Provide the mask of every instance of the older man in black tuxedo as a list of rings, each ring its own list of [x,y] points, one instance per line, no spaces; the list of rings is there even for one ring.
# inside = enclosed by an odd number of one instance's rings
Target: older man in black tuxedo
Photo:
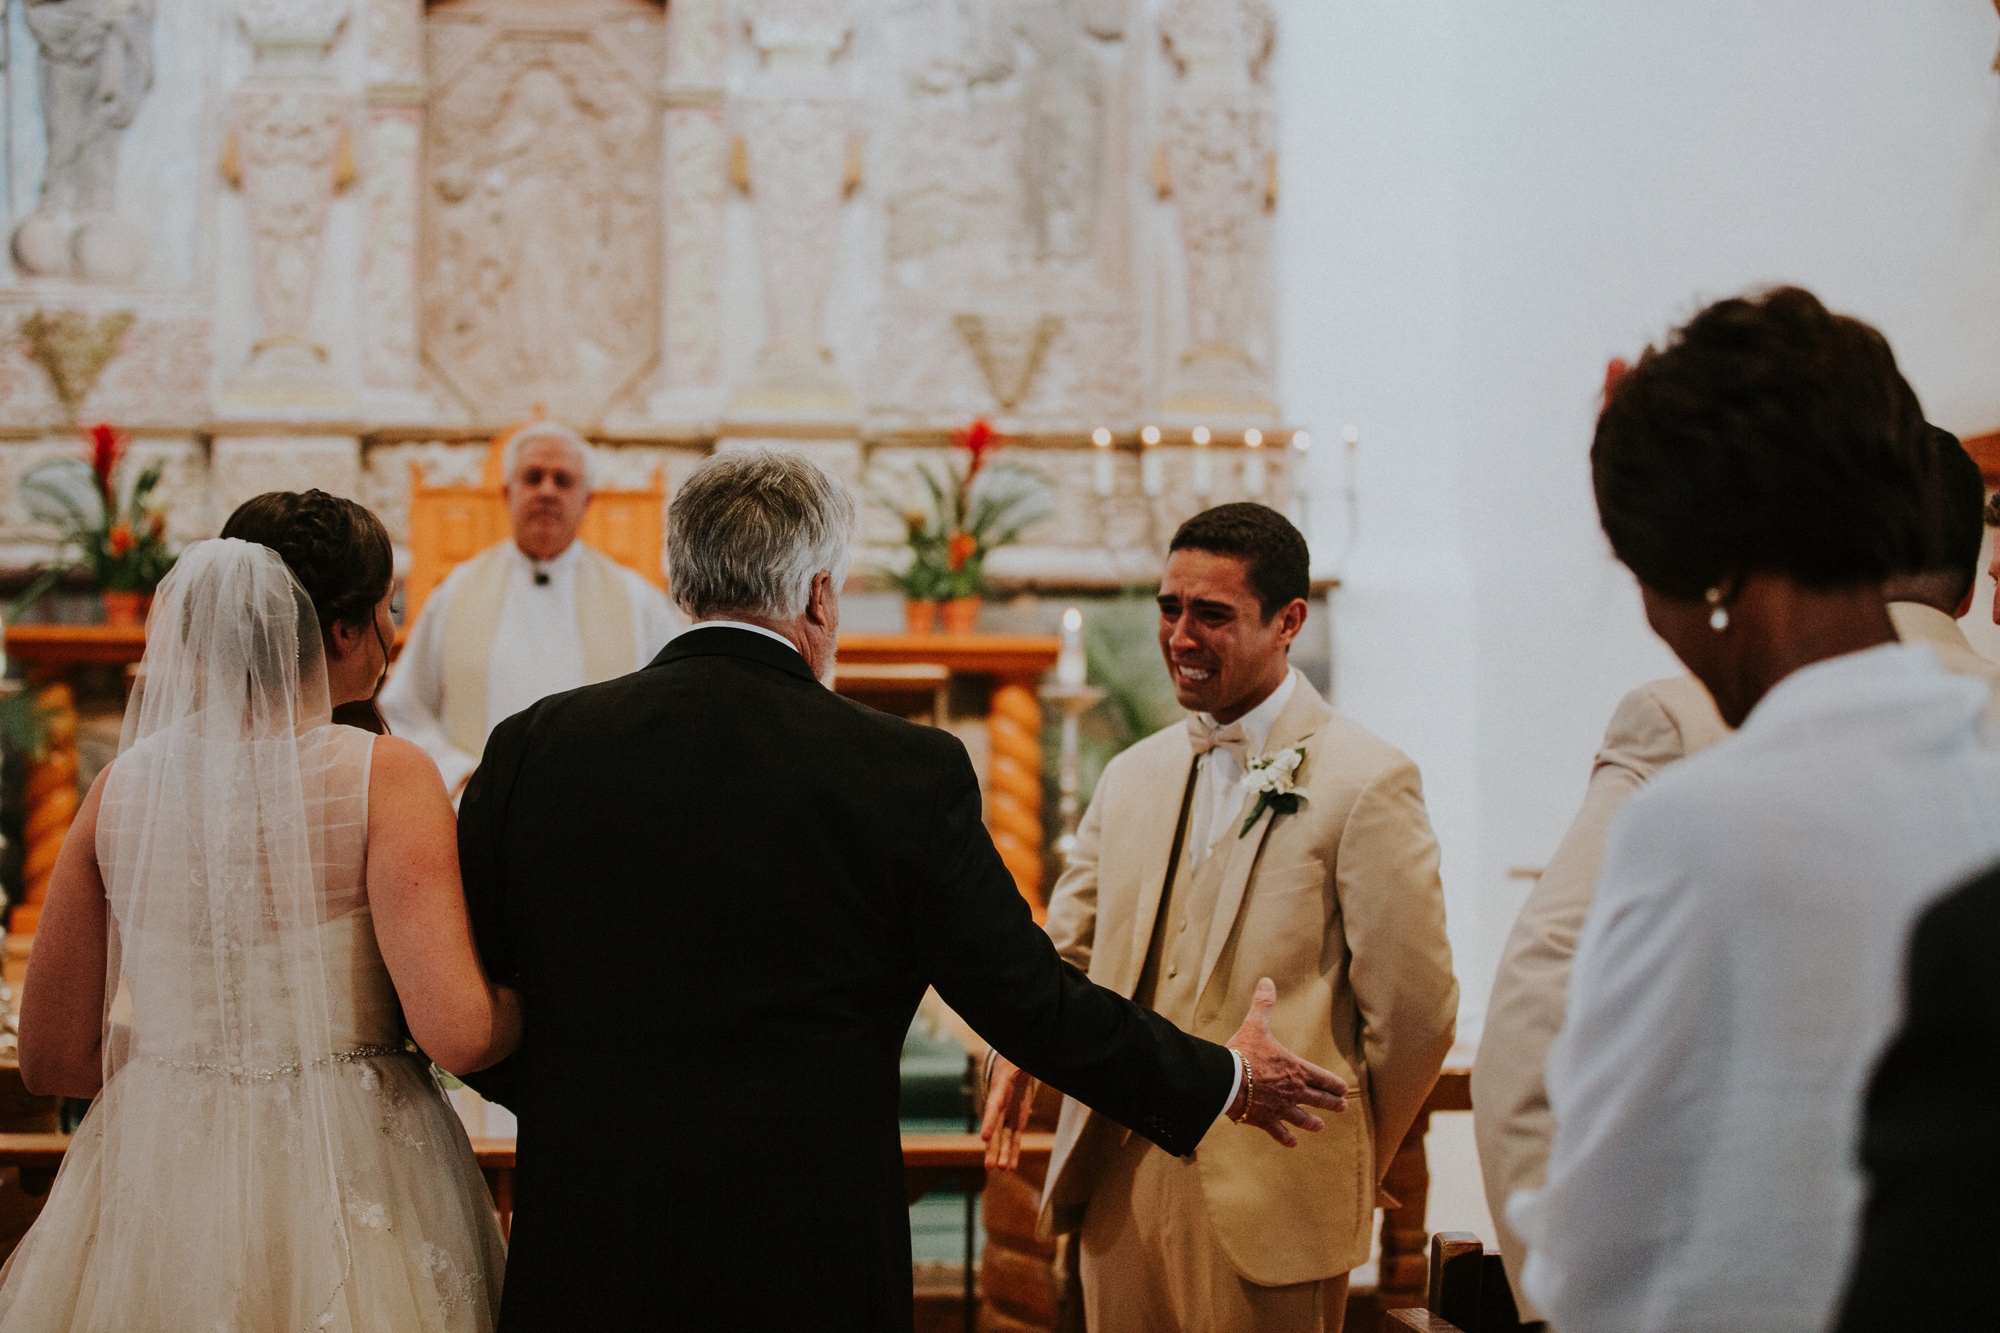
[[[1227,1048],[1192,1038],[1065,965],[1030,916],[983,828],[975,773],[954,737],[870,711],[827,691],[854,509],[818,467],[791,455],[752,452],[713,459],[681,489],[669,516],[676,598],[695,623],[640,673],[545,699],[496,728],[461,807],[460,844],[466,889],[486,967],[523,993],[527,1024],[519,1053],[476,1084],[520,1115],[516,1214],[500,1323],[503,1333],[560,1328],[909,1329],[910,1254],[897,1122],[898,1054],[927,984],[1019,1066],[1183,1157],[1224,1113],[1270,1131],[1321,1124],[1309,1108],[1343,1110],[1346,1088],[1338,1077],[1289,1055],[1269,1037],[1264,996]]]

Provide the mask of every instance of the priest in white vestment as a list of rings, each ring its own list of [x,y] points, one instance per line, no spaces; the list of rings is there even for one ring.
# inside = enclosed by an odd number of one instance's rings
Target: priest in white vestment
[[[517,431],[504,448],[505,494],[513,536],[459,565],[426,601],[378,702],[393,733],[417,742],[435,759],[456,804],[495,724],[549,695],[620,676],[644,666],[682,626],[664,594],[645,579],[576,539],[590,495],[590,451],[578,434],[554,422],[536,422]]]

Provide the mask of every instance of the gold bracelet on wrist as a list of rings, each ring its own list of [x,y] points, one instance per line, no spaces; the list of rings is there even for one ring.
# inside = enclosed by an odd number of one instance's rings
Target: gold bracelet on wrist
[[[1251,1109],[1254,1086],[1254,1078],[1248,1057],[1239,1052],[1235,1052],[1240,1062],[1243,1079],[1243,1099],[1240,1113],[1230,1118],[1234,1123],[1241,1124],[1246,1121]]]

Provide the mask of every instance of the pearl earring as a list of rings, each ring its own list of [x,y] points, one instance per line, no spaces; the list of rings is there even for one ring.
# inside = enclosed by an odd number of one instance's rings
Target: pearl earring
[[[1706,601],[1712,608],[1708,623],[1712,630],[1719,633],[1725,631],[1730,623],[1730,616],[1727,608],[1721,604],[1722,594],[1719,587],[1711,587],[1706,594]]]

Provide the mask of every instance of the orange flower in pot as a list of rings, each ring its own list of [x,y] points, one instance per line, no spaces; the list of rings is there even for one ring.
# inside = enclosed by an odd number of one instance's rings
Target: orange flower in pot
[[[916,471],[927,493],[928,508],[909,507],[877,498],[903,520],[911,560],[900,570],[887,572],[892,583],[904,593],[911,631],[916,633],[920,618],[928,625],[929,604],[938,604],[947,634],[966,634],[974,631],[986,586],[983,564],[992,549],[1017,541],[1024,530],[1052,512],[1049,484],[1039,473],[1019,465],[990,463],[989,457],[1004,439],[982,418],[954,434],[954,443],[966,453],[963,464],[954,457],[941,476],[923,464]]]
[[[152,461],[127,483],[123,478],[126,447],[120,433],[108,424],[98,424],[87,431],[88,455],[53,459],[30,470],[21,483],[23,499],[32,517],[55,527],[59,535],[56,560],[9,609],[9,619],[15,618],[71,570],[87,568],[102,599],[106,623],[129,627],[142,624],[152,593],[176,559],[165,540],[165,517],[153,500],[164,472],[164,461]]]

